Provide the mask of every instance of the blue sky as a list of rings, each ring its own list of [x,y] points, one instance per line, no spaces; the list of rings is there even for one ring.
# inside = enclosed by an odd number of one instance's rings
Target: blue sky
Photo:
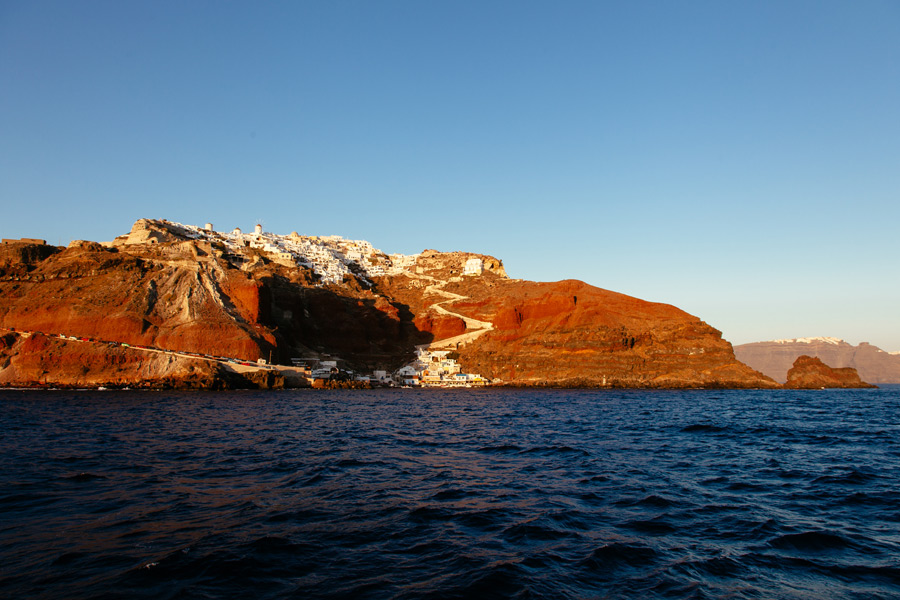
[[[412,253],[427,248],[476,251],[500,257],[513,277],[544,281],[574,278],[641,298],[674,304],[716,326],[733,343],[824,334],[900,351],[900,107],[900,4],[892,0],[841,1],[429,2],[411,1],[232,2],[0,1],[0,233],[4,237],[42,237],[53,243],[113,239],[142,217],[247,229],[260,220],[267,230],[367,239],[384,251]]]

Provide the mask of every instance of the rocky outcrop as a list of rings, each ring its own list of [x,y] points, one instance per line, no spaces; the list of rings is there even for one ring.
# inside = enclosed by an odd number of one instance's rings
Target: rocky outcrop
[[[817,337],[759,342],[739,345],[734,348],[736,358],[779,382],[786,382],[788,371],[799,356],[806,355],[821,358],[826,364],[841,368],[848,367],[855,368],[862,379],[871,383],[880,384],[900,383],[900,355],[891,354],[873,345],[863,342],[856,346],[836,338]]]
[[[0,273],[10,278],[27,275],[39,263],[62,250],[61,248],[44,244],[16,241],[0,244]]]
[[[463,275],[465,271],[465,263],[471,259],[481,259],[482,272],[505,278],[506,274],[501,260],[487,255],[464,252],[440,252],[429,248],[418,255],[414,272],[419,275],[445,280]]]
[[[442,314],[432,311],[429,311],[418,314],[413,322],[418,329],[432,335],[434,339],[439,340],[454,337],[465,333],[466,329],[466,323],[462,318],[450,315]]]
[[[872,388],[877,387],[861,380],[856,370],[848,367],[842,368],[831,368],[818,358],[804,355],[797,358],[788,372],[784,388],[791,389],[851,388]]]
[[[730,344],[713,327],[673,306],[648,302],[574,281],[540,283],[509,279],[500,260],[481,254],[427,250],[385,276],[365,276],[360,269],[343,276],[343,283],[327,283],[310,268],[257,248],[235,249],[197,231],[167,222],[141,220],[125,235],[106,245],[80,241],[64,248],[8,256],[0,266],[0,327],[253,361],[260,357],[288,365],[291,357],[341,358],[352,370],[397,369],[413,357],[416,346],[438,344],[456,350],[465,369],[515,385],[651,387],[777,387],[774,381],[736,360]],[[164,355],[152,356],[117,347],[75,345],[51,340],[43,350],[32,347],[41,336],[15,342],[7,350],[2,383],[29,382],[81,385],[122,384],[129,369],[143,380],[165,387],[180,377],[188,387],[234,386],[234,375]],[[242,376],[248,386],[277,387],[285,383],[269,375]]]
[[[147,219],[140,219],[134,223],[129,234],[116,238],[112,245],[133,245],[156,244],[176,242],[184,240],[186,236],[183,232],[167,222]]]

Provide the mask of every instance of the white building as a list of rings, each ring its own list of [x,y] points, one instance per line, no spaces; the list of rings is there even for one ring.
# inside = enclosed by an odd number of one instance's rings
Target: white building
[[[240,228],[234,228],[230,234],[220,235],[212,231],[212,224],[208,223],[203,227],[166,222],[190,239],[222,240],[230,251],[239,256],[245,246],[263,249],[288,266],[300,265],[310,269],[320,277],[323,284],[339,284],[350,272],[346,263],[353,261],[361,267],[359,274],[363,279],[386,275],[397,275],[416,263],[418,255],[393,254],[389,257],[364,240],[346,240],[341,236],[303,236],[295,232],[288,235],[279,235],[263,232],[262,223],[255,224],[253,234],[244,234]]]
[[[398,377],[411,377],[416,376],[419,372],[413,365],[407,365],[395,372]]]
[[[464,275],[482,275],[483,271],[483,263],[482,259],[478,258],[471,258],[466,261],[464,268]]]

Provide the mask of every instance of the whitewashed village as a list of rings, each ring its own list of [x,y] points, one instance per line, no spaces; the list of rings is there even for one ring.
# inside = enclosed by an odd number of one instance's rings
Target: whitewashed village
[[[318,286],[342,283],[346,275],[353,275],[371,284],[371,277],[395,275],[414,268],[419,255],[387,254],[375,248],[368,241],[345,239],[341,236],[303,236],[294,231],[287,236],[264,232],[261,224],[257,224],[252,232],[244,233],[239,227],[227,232],[216,232],[211,222],[201,227],[162,220],[166,225],[189,239],[204,241],[224,247],[230,260],[244,261],[249,248],[264,252],[269,259],[285,266],[309,268],[320,277]],[[298,357],[292,359],[293,366],[314,385],[329,382],[353,381],[362,384],[392,387],[474,387],[491,385],[500,381],[485,378],[478,374],[466,373],[456,359],[453,349],[441,348],[439,343],[417,347],[415,360],[393,372],[377,370],[370,374],[355,373],[341,368],[340,358]],[[463,276],[478,276],[483,274],[483,260],[471,257],[464,265]],[[156,243],[153,232],[149,232],[147,238],[133,239],[133,243]],[[261,358],[257,366],[275,368]],[[490,324],[482,323],[488,327],[477,333],[482,333],[490,328]]]
[[[339,368],[339,360],[293,359],[294,366],[304,369],[312,380],[339,380],[343,378],[351,378],[356,381],[369,384],[390,387],[398,386],[405,387],[476,387],[489,385],[493,382],[477,374],[463,373],[461,366],[455,359],[449,356],[452,352],[448,350],[432,350],[418,348],[416,360],[391,373],[383,370],[377,370],[370,374],[356,374],[343,371]]]

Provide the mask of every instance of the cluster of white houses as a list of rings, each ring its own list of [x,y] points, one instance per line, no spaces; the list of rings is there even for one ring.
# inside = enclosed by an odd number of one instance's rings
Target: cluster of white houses
[[[450,351],[445,350],[435,351],[424,349],[418,349],[416,360],[398,370],[394,375],[399,382],[404,385],[432,387],[450,387],[461,386],[466,387],[488,385],[492,382],[484,378],[479,374],[463,373],[460,364],[454,359],[449,357]]]
[[[354,274],[368,280],[372,277],[397,274],[415,268],[419,255],[387,254],[375,248],[368,241],[345,239],[341,236],[303,236],[294,231],[288,235],[279,235],[264,231],[261,224],[256,225],[252,233],[245,233],[238,227],[227,233],[215,231],[211,222],[201,227],[166,221],[169,226],[180,229],[182,234],[192,239],[221,243],[236,257],[244,256],[246,248],[258,249],[266,253],[270,259],[285,265],[308,267],[319,276],[322,284],[340,284],[346,275]],[[484,264],[481,258],[473,257],[466,260],[463,275],[476,276],[484,274]]]
[[[366,240],[347,240],[340,236],[304,236],[294,232],[288,235],[280,235],[264,232],[261,224],[257,224],[252,233],[245,233],[237,227],[228,233],[215,231],[211,222],[202,227],[169,222],[169,225],[179,227],[189,238],[220,242],[225,245],[231,253],[240,254],[248,247],[266,252],[273,260],[289,266],[304,266],[313,270],[321,279],[322,283],[341,283],[346,275],[354,273],[350,266],[355,264],[355,273],[367,279],[378,276],[397,274],[415,265],[418,255],[386,254],[375,248]]]
[[[418,349],[416,360],[392,373],[385,370],[375,370],[372,375],[353,375],[352,379],[383,385],[398,385],[414,387],[469,387],[490,385],[492,381],[477,374],[463,373],[461,366],[454,358],[449,357],[450,351],[433,351],[425,349]],[[350,375],[339,369],[338,360],[326,360],[297,358],[293,360],[294,366],[305,368],[308,377],[312,379],[331,379]]]

